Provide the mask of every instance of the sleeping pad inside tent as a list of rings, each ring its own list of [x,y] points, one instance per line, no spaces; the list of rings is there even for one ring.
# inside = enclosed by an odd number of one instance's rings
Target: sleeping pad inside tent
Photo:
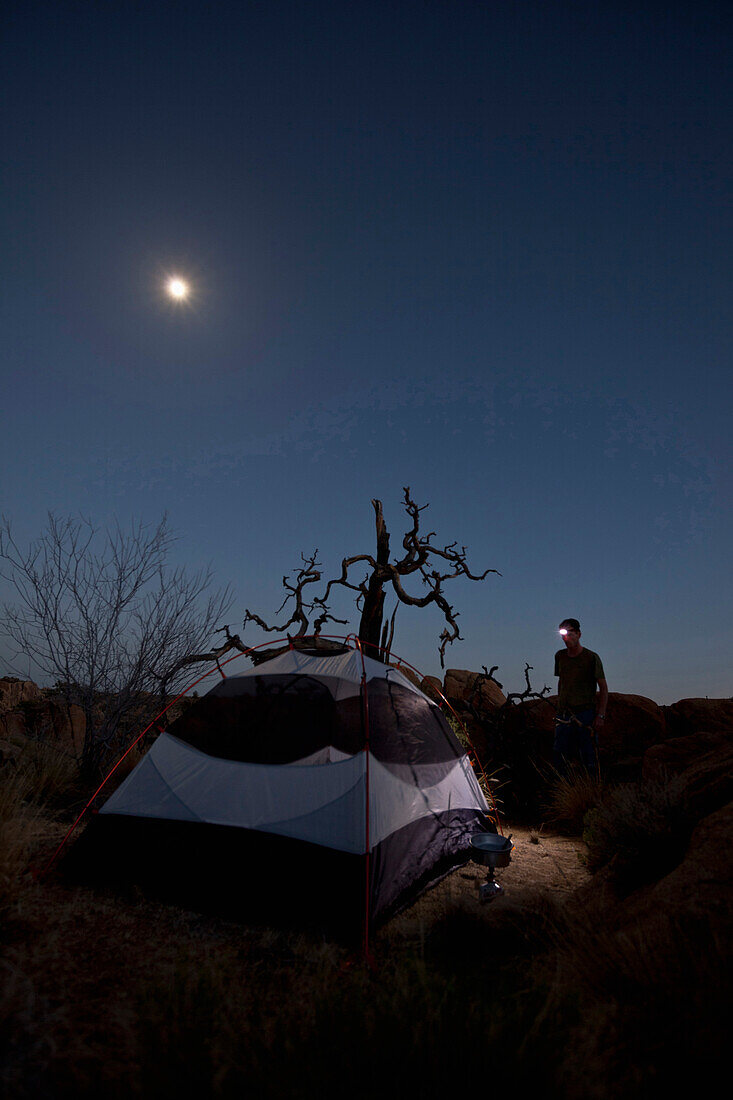
[[[64,861],[70,874],[89,882],[131,882],[195,908],[214,909],[247,918],[313,923],[334,930],[359,929],[368,901],[370,925],[389,918],[468,857],[473,833],[496,830],[468,758],[438,707],[397,670],[346,648],[331,654],[292,649],[244,672],[224,679],[169,726],[93,818]]]

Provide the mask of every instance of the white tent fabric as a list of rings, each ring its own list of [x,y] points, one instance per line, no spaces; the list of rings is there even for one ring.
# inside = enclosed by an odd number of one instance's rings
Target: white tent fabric
[[[262,665],[247,669],[230,679],[248,679],[263,676],[301,674],[321,679],[329,686],[335,699],[339,700],[358,695],[364,670],[368,680],[373,678],[384,679],[399,685],[423,698],[428,698],[400,671],[366,656],[362,657],[356,650],[320,657],[307,654],[294,649],[286,652]]]
[[[333,762],[311,764],[301,761],[286,765],[253,764],[213,758],[168,734],[162,734],[142,761],[102,808],[101,813],[234,826],[287,836],[352,853],[366,852],[366,754],[362,752]],[[369,755],[370,849],[404,826],[428,816],[451,809],[488,809],[467,757],[460,757],[449,770],[417,765],[405,773],[405,779]]]
[[[491,815],[468,757],[440,709],[402,672],[350,650],[328,652],[291,649],[237,674],[224,677],[176,718],[94,817],[72,856],[78,873],[134,882],[202,908],[215,907],[269,921],[293,913],[294,896],[303,920],[350,935],[357,923],[387,920],[469,857],[471,836],[492,827]],[[288,860],[288,874],[282,881],[271,873],[275,861]]]

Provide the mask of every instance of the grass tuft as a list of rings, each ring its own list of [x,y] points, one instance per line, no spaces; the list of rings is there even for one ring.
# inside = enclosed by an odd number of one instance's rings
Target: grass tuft
[[[28,797],[35,805],[53,810],[65,809],[80,797],[79,773],[77,761],[69,753],[48,742],[29,740],[25,744],[18,760],[18,767],[25,771],[28,785]]]
[[[704,912],[647,912],[641,925],[624,919],[602,890],[566,902],[539,891],[519,903],[509,896],[482,908],[460,901],[412,940],[389,925],[374,936],[376,969],[314,934],[250,927],[133,897],[31,880],[26,867],[38,834],[58,821],[73,785],[41,746],[0,771],[0,913],[7,917],[0,966],[0,1090],[13,1100],[50,1096],[160,1099],[188,1091],[204,1097],[308,1100],[346,1092],[350,1100],[403,1098],[414,1093],[431,1100],[482,1087],[539,1092],[547,1100],[630,1100],[672,1091],[684,1074],[709,1073],[727,1042],[731,952]],[[594,869],[608,867],[624,886],[659,877],[683,853],[688,829],[674,783],[601,789],[584,773],[555,784],[555,819],[577,829],[585,813],[589,862]]]
[[[725,1048],[732,972],[730,948],[713,935],[705,914],[658,912],[639,925],[612,922],[601,909],[596,912],[565,912],[555,931],[554,947],[542,964],[549,973],[546,1015],[559,1014],[570,1020],[572,1002],[578,1017],[565,1036],[555,1073],[563,1095],[593,1100],[619,1096],[641,1097],[679,1093],[683,1085],[700,1084],[712,1072]]]
[[[556,772],[549,785],[545,803],[548,822],[560,832],[570,835],[580,836],[583,830],[583,825],[586,814],[599,803],[603,795],[604,786],[597,776],[589,774],[585,769],[579,768],[570,771],[566,777]]]
[[[28,864],[33,846],[43,827],[39,807],[33,802],[34,772],[27,764],[13,761],[3,765],[0,777],[0,918],[5,920],[18,901],[22,893],[24,882],[28,877]]]

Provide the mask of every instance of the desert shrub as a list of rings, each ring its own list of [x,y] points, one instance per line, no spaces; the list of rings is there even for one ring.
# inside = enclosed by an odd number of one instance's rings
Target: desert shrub
[[[31,857],[35,844],[48,828],[48,813],[68,807],[79,798],[78,769],[72,757],[52,745],[39,741],[27,740],[15,759],[5,761],[0,767],[0,914],[6,917],[20,898],[24,884],[29,881]]]
[[[583,767],[570,771],[565,777],[554,771],[546,793],[544,808],[548,821],[559,831],[572,835],[581,835],[585,818],[588,812],[600,802],[604,788],[598,777],[589,773]]]
[[[260,984],[254,998],[237,971],[214,966],[205,977],[194,968],[180,970],[173,980],[148,993],[140,1023],[145,1049],[140,1062],[139,1093],[147,1097],[171,1094],[171,1086],[192,1085],[204,1095],[229,1097],[248,1095],[268,1100],[286,1096],[304,1099],[347,1092],[350,1098],[398,1097],[414,1091],[425,1097],[441,1097],[482,1077],[488,1053],[494,1052],[492,1083],[512,1077],[514,1084],[539,1083],[545,1068],[529,1056],[520,1061],[507,1052],[506,1038],[522,1032],[542,998],[517,993],[517,971],[487,974],[485,983],[466,973],[459,977],[412,955],[387,963],[375,974],[359,963],[347,969],[334,965],[301,976],[300,987],[282,988],[275,1003]],[[150,1005],[157,1006],[151,1019]]]
[[[51,743],[40,740],[27,740],[17,762],[19,767],[24,773],[28,790],[27,797],[37,806],[44,806],[54,809],[64,808],[79,798],[79,769],[74,757],[64,750]]]
[[[660,911],[649,915],[642,924],[622,925],[607,920],[607,914],[567,910],[556,928],[555,949],[545,961],[552,971],[548,984],[548,1015],[555,1011],[575,999],[579,1019],[566,1036],[554,1071],[563,1095],[570,1098],[645,1097],[677,1094],[683,1087],[715,1079],[714,1066],[720,1063],[726,1046],[730,1005],[731,954],[729,945],[713,934],[706,915]]]
[[[0,774],[0,917],[4,918],[18,899],[27,873],[30,854],[33,843],[40,831],[39,811],[32,798],[33,786],[33,772],[26,764],[11,762],[3,764]]]
[[[583,837],[588,849],[587,862],[591,872],[609,866],[616,887],[624,893],[662,877],[681,861],[690,835],[690,823],[684,810],[679,780],[673,779],[666,782],[624,784],[608,791],[598,805],[587,813]]]

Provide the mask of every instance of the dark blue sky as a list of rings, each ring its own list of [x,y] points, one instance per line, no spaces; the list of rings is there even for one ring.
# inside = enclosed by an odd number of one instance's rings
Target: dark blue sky
[[[504,576],[451,587],[465,640],[448,652],[449,666],[499,665],[504,685],[521,689],[526,659],[538,684],[551,683],[557,624],[566,614],[581,618],[585,642],[603,656],[611,688],[668,702],[686,695],[731,695],[730,198],[730,23],[719,4],[427,2],[39,3],[10,4],[1,44],[4,97],[2,508],[22,538],[38,534],[47,510],[153,521],[166,509],[180,537],[179,561],[209,562],[237,591],[232,624],[246,605],[268,617],[281,602],[280,577],[317,546],[326,571],[373,544],[371,496],[382,497],[395,549],[400,549],[402,485],[410,485],[438,539],[466,544],[474,568],[497,567]],[[426,672],[436,672],[440,614],[401,609],[394,648]],[[161,294],[163,279],[174,271],[192,281],[191,305],[176,308]]]

